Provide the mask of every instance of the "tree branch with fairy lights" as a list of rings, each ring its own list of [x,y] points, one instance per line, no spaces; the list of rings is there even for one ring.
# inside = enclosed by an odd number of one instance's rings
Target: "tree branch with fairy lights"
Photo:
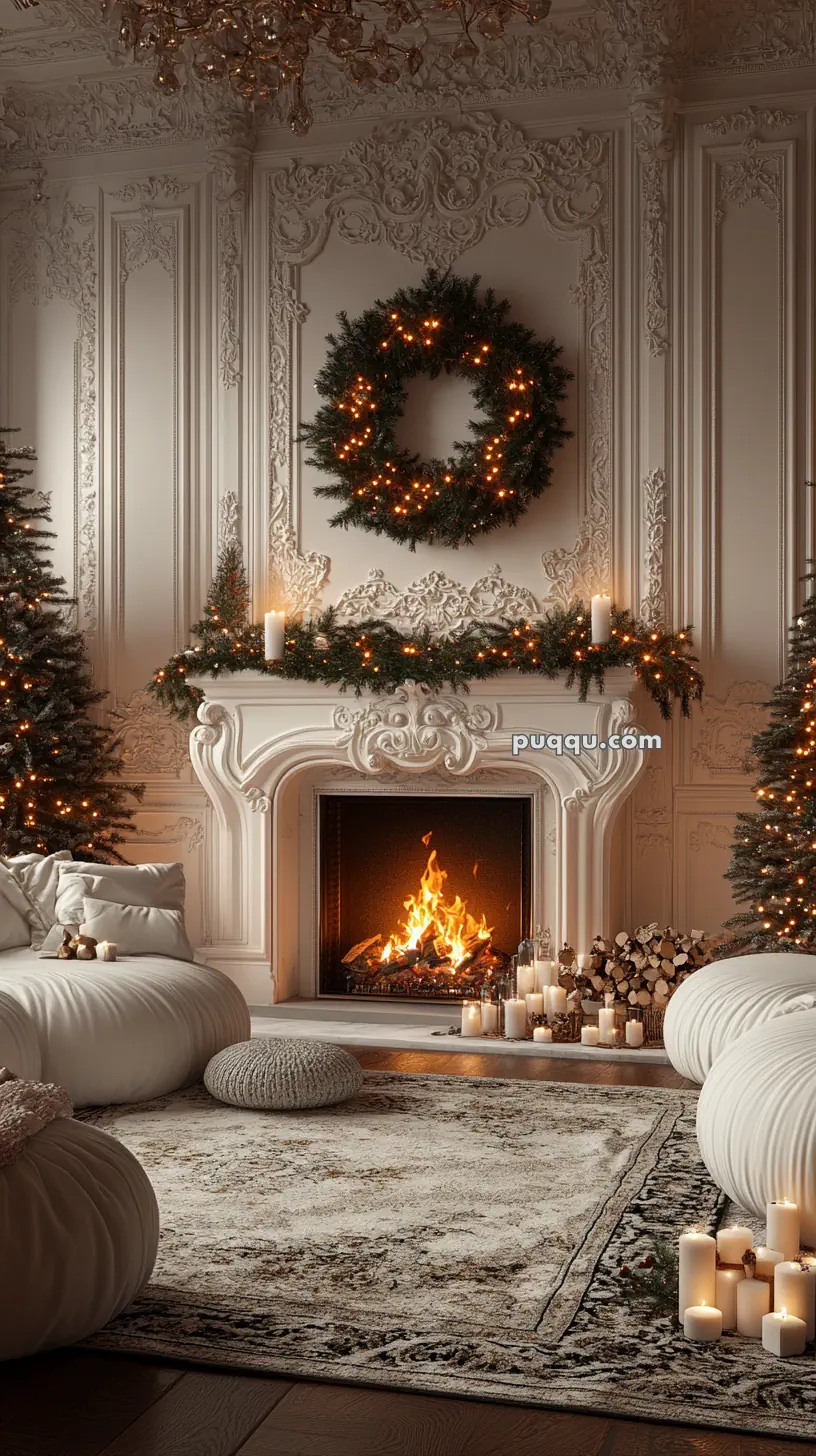
[[[647,627],[628,612],[613,608],[610,641],[592,645],[589,613],[580,602],[551,612],[539,620],[476,624],[451,637],[435,638],[429,630],[407,634],[378,619],[354,624],[339,621],[331,609],[309,622],[287,623],[283,659],[273,663],[264,658],[264,626],[248,622],[248,589],[239,546],[231,543],[223,550],[202,619],[190,629],[199,644],[175,655],[155,673],[147,689],[179,719],[193,719],[204,694],[187,679],[250,670],[278,678],[334,684],[342,691],[386,693],[411,681],[428,691],[454,690],[467,692],[471,681],[485,681],[505,672],[565,679],[568,688],[577,684],[579,700],[584,701],[592,685],[602,691],[607,670],[630,667],[668,720],[676,701],[688,716],[691,702],[702,698],[703,684],[687,628],[677,632]]]
[[[466,279],[431,269],[418,287],[401,290],[352,321],[341,312],[339,334],[328,336],[329,354],[315,384],[324,401],[312,422],[301,426],[301,438],[311,450],[307,463],[333,477],[332,484],[315,487],[318,495],[344,503],[330,523],[334,526],[359,526],[415,548],[418,542],[438,543],[455,548],[501,526],[513,525],[550,484],[553,454],[570,436],[558,408],[572,374],[556,362],[561,349],[551,340],[539,341],[530,330],[506,317],[511,306],[488,290],[480,299],[478,275]],[[470,435],[448,460],[424,460],[397,445],[395,431],[405,406],[407,385],[421,373],[437,379],[443,372],[466,379],[483,418],[470,422]]]

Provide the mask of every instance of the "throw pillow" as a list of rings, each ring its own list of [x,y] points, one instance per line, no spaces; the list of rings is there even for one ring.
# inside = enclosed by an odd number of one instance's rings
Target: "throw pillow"
[[[154,908],[150,906],[122,905],[86,897],[80,932],[96,939],[115,942],[119,955],[156,955],[184,961],[194,961],[194,953],[185,931],[183,917],[180,911]]]
[[[100,865],[77,861],[61,866],[55,916],[64,927],[77,927],[83,918],[85,897],[146,905],[159,909],[184,912],[185,882],[182,864]],[[116,894],[95,896],[91,892],[90,880],[95,877],[117,884]],[[126,894],[140,897],[127,900],[119,898]]]
[[[50,855],[30,854],[3,859],[0,863],[8,870],[21,890],[30,907],[28,918],[31,929],[31,944],[33,949],[39,949],[46,935],[58,918],[56,907],[59,867],[74,863],[69,850],[63,850]]]
[[[0,951],[30,945],[32,937],[32,907],[11,872],[4,865],[0,863]]]

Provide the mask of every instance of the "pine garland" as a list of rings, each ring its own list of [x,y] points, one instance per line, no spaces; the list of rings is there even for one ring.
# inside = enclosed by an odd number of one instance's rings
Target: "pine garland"
[[[507,318],[509,301],[496,299],[491,289],[479,298],[479,277],[463,278],[431,269],[418,287],[401,290],[351,321],[345,313],[339,314],[339,336],[328,335],[329,353],[314,385],[324,401],[312,422],[301,425],[301,438],[312,450],[307,463],[333,477],[333,484],[315,487],[317,495],[344,502],[330,525],[359,527],[385,535],[414,549],[418,541],[435,542],[455,548],[503,525],[513,525],[550,484],[553,454],[570,436],[558,408],[572,374],[556,362],[561,350],[552,340],[539,341],[529,329]],[[405,406],[407,384],[422,373],[436,379],[443,371],[466,379],[483,418],[470,424],[470,436],[448,460],[424,460],[397,445],[395,430]]]
[[[663,719],[670,718],[674,699],[688,717],[691,702],[702,697],[703,681],[690,650],[689,629],[675,633],[647,628],[627,612],[612,608],[612,637],[607,644],[592,646],[589,614],[580,601],[567,609],[556,609],[537,622],[478,623],[449,638],[435,639],[429,630],[407,635],[377,619],[355,624],[339,622],[331,608],[314,621],[287,625],[284,659],[277,664],[265,661],[263,626],[227,624],[213,610],[191,630],[201,643],[176,655],[155,674],[148,688],[178,719],[192,719],[204,694],[188,682],[189,676],[212,676],[249,670],[275,677],[337,685],[343,691],[386,693],[411,681],[430,692],[450,688],[467,693],[470,681],[484,681],[509,671],[555,679],[564,676],[568,688],[577,684],[579,700],[584,701],[593,683],[602,692],[606,671],[629,666],[658,705]]]

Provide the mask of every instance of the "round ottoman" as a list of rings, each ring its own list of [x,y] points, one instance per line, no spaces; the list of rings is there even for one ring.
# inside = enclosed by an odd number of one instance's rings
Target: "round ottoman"
[[[76,1108],[148,1100],[199,1080],[210,1058],[223,1047],[250,1035],[250,1018],[247,1003],[235,984],[220,971],[201,965],[155,956],[125,957],[115,962],[38,960],[29,949],[18,959],[15,952],[0,956],[0,992],[12,999],[34,1025],[40,1046],[42,1079],[64,1087]]]
[[[16,1358],[78,1341],[96,1332],[129,1304],[150,1278],[158,1248],[159,1218],[155,1195],[143,1168],[117,1139],[71,1119],[71,1104],[62,1087],[14,1079],[0,1084],[0,1289],[6,1317],[0,1323],[0,1359]]]
[[[314,1108],[336,1104],[356,1095],[364,1084],[362,1068],[355,1058],[341,1047],[317,1041],[284,1037],[246,1040],[224,1049],[211,1060],[204,1073],[204,1082],[213,1097],[228,1104],[252,1109],[291,1110]]]
[[[741,1207],[764,1219],[767,1202],[788,1199],[800,1205],[802,1245],[816,1248],[816,1010],[793,1013],[753,1028],[730,1046],[713,1064],[700,1094],[697,1115],[697,1136],[701,1156],[716,1184]]]
[[[41,1058],[39,1041],[35,1025],[22,1006],[11,996],[0,991],[0,1067],[5,1067],[21,1078],[39,1080],[41,1073]]]
[[[780,953],[762,953],[737,957],[713,963],[701,969],[681,983],[666,1008],[663,1034],[666,1051],[675,1069],[696,1083],[703,1083],[712,1065],[724,1050],[753,1027],[794,1011],[816,1006],[816,956]]]

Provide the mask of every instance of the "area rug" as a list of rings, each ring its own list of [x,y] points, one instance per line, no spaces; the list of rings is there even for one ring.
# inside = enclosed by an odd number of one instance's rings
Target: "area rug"
[[[675,1320],[628,1306],[620,1270],[693,1223],[712,1231],[724,1214],[724,1201],[699,1160],[694,1132],[696,1093],[652,1089],[553,1084],[373,1072],[356,1099],[336,1108],[290,1113],[249,1112],[222,1106],[199,1087],[146,1103],[79,1114],[125,1143],[148,1171],[161,1206],[162,1238],[154,1276],[144,1295],[88,1345],[260,1372],[809,1438],[816,1432],[816,1361],[813,1354],[782,1362],[764,1353],[759,1344],[730,1334],[713,1346],[686,1342]]]

